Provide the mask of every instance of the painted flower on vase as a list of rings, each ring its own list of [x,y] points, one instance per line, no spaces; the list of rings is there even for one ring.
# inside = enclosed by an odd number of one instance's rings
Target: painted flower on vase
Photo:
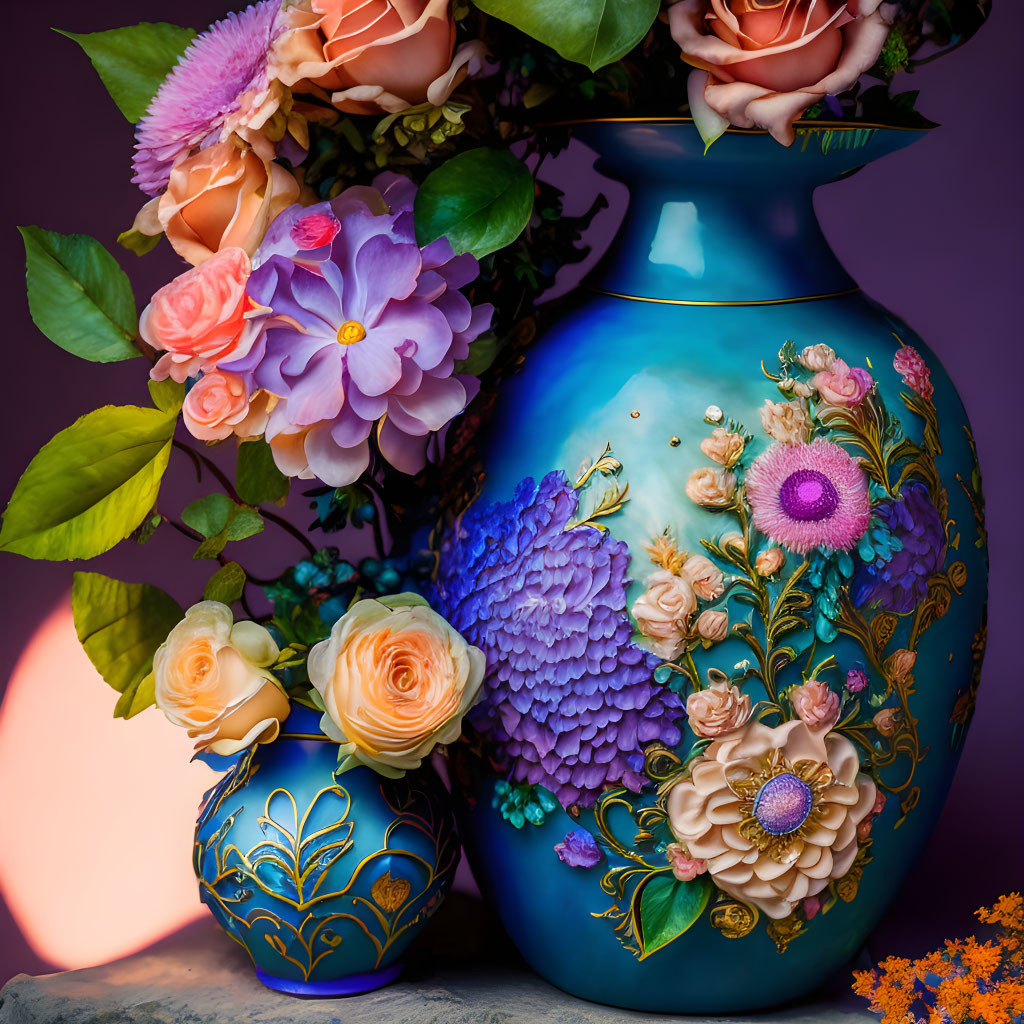
[[[468,357],[470,343],[490,324],[492,308],[487,305],[473,307],[460,290],[478,276],[478,263],[469,253],[456,256],[443,238],[421,249],[416,241],[411,206],[415,188],[399,188],[397,175],[384,175],[377,189],[360,188],[341,194],[333,203],[286,211],[267,238],[267,249],[259,251],[248,288],[252,300],[270,311],[249,354],[226,368],[245,377],[252,391],[263,389],[278,397],[265,432],[280,470],[291,476],[316,477],[333,487],[353,483],[369,465],[371,431],[384,457],[399,470],[413,475],[425,466],[429,439],[464,410],[479,385],[475,378],[454,373],[456,361]]]
[[[443,618],[422,603],[399,604],[367,599],[358,602],[333,625],[330,638],[314,646],[308,657],[309,678],[326,708],[320,726],[327,736],[340,744],[338,757],[344,757],[342,769],[364,763],[386,777],[398,777],[420,765],[436,746],[453,742],[461,734],[462,720],[478,696],[484,673],[483,652],[467,643]]]
[[[153,666],[155,702],[170,722],[186,729],[190,738],[197,740],[197,751],[230,756],[254,744],[274,741],[291,708],[287,696],[269,668],[277,659],[279,650],[269,631],[253,622],[234,623],[230,608],[218,602],[205,601],[191,607],[154,655]]]
[[[847,672],[845,684],[847,690],[851,693],[859,693],[863,691],[867,688],[869,681],[864,662],[857,661],[853,664]]]
[[[814,428],[804,401],[794,401],[779,403],[767,399],[761,410],[761,419],[764,430],[772,439],[782,444],[793,445],[806,444],[810,438]]]
[[[690,619],[697,609],[697,598],[692,585],[687,578],[663,569],[655,572],[647,578],[645,591],[633,604],[631,612],[645,645],[662,659],[672,661],[681,654],[690,635]]]
[[[683,882],[689,882],[707,871],[707,865],[705,861],[690,858],[683,846],[677,843],[670,843],[666,848],[665,853],[676,879]]]
[[[914,480],[903,485],[901,498],[881,501],[873,511],[875,516],[901,545],[901,549],[862,565],[855,576],[851,588],[851,595],[856,605],[874,604],[901,615],[912,611],[926,598],[930,576],[941,569],[945,559],[947,541],[944,525],[924,485]]]
[[[743,453],[745,445],[743,437],[735,432],[731,432],[721,427],[717,427],[712,431],[712,436],[701,441],[700,447],[705,456],[727,468],[731,468],[739,460]]]
[[[672,831],[692,857],[705,860],[713,883],[734,898],[754,905],[775,921],[787,917],[798,903],[823,891],[832,880],[843,877],[852,866],[858,850],[857,827],[874,806],[876,790],[873,780],[859,772],[859,760],[855,746],[842,735],[811,730],[803,721],[791,721],[772,729],[754,721],[714,742],[692,762],[689,775],[668,791],[667,810]]]
[[[698,468],[691,473],[685,486],[686,495],[695,503],[714,508],[725,508],[731,503],[736,489],[736,475],[724,469]]]
[[[702,639],[711,643],[717,643],[722,641],[728,636],[729,628],[729,619],[727,611],[708,609],[700,614],[695,623],[695,630]]]
[[[750,718],[752,711],[751,699],[741,692],[739,688],[724,681],[719,681],[704,689],[693,692],[687,698],[686,709],[690,726],[694,733],[703,738],[717,738],[741,728]]]
[[[820,343],[815,345],[805,347],[797,356],[797,361],[805,368],[815,373],[829,370],[835,362],[837,358],[835,350],[827,345]]]
[[[934,393],[934,386],[931,379],[931,373],[920,353],[912,346],[904,345],[895,354],[893,364],[895,371],[900,373],[905,384],[926,400],[931,400]]]
[[[469,719],[510,766],[515,781],[544,785],[564,804],[592,805],[606,786],[618,784],[638,793],[647,781],[635,759],[649,743],[678,744],[683,710],[680,697],[652,680],[658,659],[632,642],[633,628],[625,605],[630,555],[626,544],[588,526],[569,528],[578,511],[579,495],[558,471],[537,482],[523,480],[510,502],[470,506],[442,546],[434,603],[462,634],[485,651],[488,666],[483,697]]]
[[[703,135],[718,136],[725,124],[767,129],[778,142],[789,146],[796,138],[792,123],[814,104],[848,89],[876,62],[888,35],[893,5],[877,0],[823,0],[809,5],[802,0],[783,0],[767,5],[756,0],[679,0],[667,9],[671,34],[682,51],[683,59],[698,69],[691,73],[689,88],[691,107]]]
[[[274,50],[275,73],[289,86],[305,80],[331,94],[332,103],[347,114],[395,113],[424,102],[441,106],[468,74],[478,73],[486,50],[481,42],[466,43],[455,53],[456,27],[449,0],[366,0],[356,5],[343,0],[301,0],[286,11],[289,28]]]
[[[830,730],[839,720],[841,705],[840,697],[823,681],[811,679],[800,685],[793,687],[789,692],[790,703],[800,720],[813,730]]]
[[[770,577],[778,574],[785,564],[786,558],[785,552],[781,548],[774,547],[761,550],[755,558],[755,570],[760,577]]]
[[[724,593],[725,587],[723,573],[710,559],[702,555],[692,555],[683,562],[680,571],[681,575],[690,581],[698,598],[708,601],[717,599]]]
[[[851,367],[841,359],[835,359],[829,369],[816,373],[811,382],[817,390],[823,402],[832,406],[850,408],[858,408],[875,383],[869,372],[859,367]]]
[[[867,529],[871,516],[867,478],[859,463],[838,445],[820,438],[808,444],[793,446],[773,444],[752,463],[745,480],[747,498],[752,508],[754,525],[773,541],[798,554],[805,554],[818,547],[839,551],[851,550]]]
[[[554,850],[561,861],[570,867],[579,868],[593,868],[602,860],[604,855],[594,836],[587,829],[579,828],[567,834],[562,842],[555,845]]]
[[[194,39],[160,87],[138,125],[133,182],[152,197],[166,189],[172,168],[196,149],[210,145],[211,141],[225,142],[236,132],[259,147],[263,137],[259,133],[281,108],[282,90],[272,80],[267,68],[271,48],[287,26],[279,0],[261,0],[242,11],[231,13]],[[268,160],[274,157],[274,147],[267,142],[260,154]]]

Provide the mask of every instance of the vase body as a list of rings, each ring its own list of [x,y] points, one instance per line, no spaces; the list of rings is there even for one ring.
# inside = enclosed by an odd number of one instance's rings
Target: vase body
[[[940,813],[973,707],[983,649],[987,570],[982,500],[973,443],[962,405],[937,360],[909,328],[859,293],[822,238],[810,204],[813,190],[914,139],[898,131],[806,131],[786,150],[765,135],[729,131],[707,154],[692,123],[627,123],[581,125],[580,135],[631,188],[631,207],[617,242],[572,309],[536,342],[519,374],[506,383],[482,449],[484,488],[442,544],[437,598],[441,612],[489,655],[484,697],[474,716],[486,757],[460,759],[461,827],[473,871],[526,959],[546,979],[579,997],[638,1010],[680,1013],[734,1013],[775,1005],[808,993],[853,957],[896,894]],[[798,777],[815,758],[786,749],[806,729],[849,811],[819,809],[837,831],[769,826],[753,778]],[[742,691],[765,726],[733,762],[723,744],[699,744],[682,711],[688,696],[713,684]],[[780,523],[763,491],[784,478],[795,502]],[[695,764],[717,760],[722,794],[701,797]],[[818,705],[799,713],[797,688],[815,681]],[[804,506],[795,490],[818,488]]]
[[[391,781],[362,766],[337,776],[337,745],[320,737],[319,714],[295,706],[278,741],[248,752],[207,796],[197,824],[193,861],[202,899],[223,929],[248,951],[261,982],[279,991],[302,996],[337,996],[372,990],[393,981],[401,971],[400,956],[442,901],[456,870],[460,849],[448,795],[436,775],[428,767]]]

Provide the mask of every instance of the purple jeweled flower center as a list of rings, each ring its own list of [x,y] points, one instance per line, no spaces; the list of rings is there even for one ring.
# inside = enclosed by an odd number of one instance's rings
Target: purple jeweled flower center
[[[795,775],[787,772],[771,779],[762,786],[755,798],[753,812],[759,824],[767,833],[777,836],[790,834],[801,827],[812,810],[813,799],[810,787]]]
[[[830,518],[839,506],[840,498],[836,487],[826,475],[814,469],[801,469],[794,472],[785,479],[779,493],[780,504],[786,515],[793,519],[804,522],[811,521],[820,522]]]

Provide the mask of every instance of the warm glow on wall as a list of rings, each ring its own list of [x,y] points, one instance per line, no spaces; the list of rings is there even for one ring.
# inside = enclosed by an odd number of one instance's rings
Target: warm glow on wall
[[[0,855],[0,890],[20,928],[38,955],[65,969],[89,966],[131,953],[207,912],[199,902],[191,864],[192,831],[201,795],[216,779],[202,763],[189,763],[191,744],[184,732],[173,727],[153,708],[129,722],[111,718],[116,695],[97,674],[77,642],[69,602],[54,612],[31,638],[13,673],[0,712],[0,818],[4,824]]]

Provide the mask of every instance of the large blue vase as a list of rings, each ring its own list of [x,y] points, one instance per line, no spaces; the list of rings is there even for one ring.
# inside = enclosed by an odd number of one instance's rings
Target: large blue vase
[[[390,983],[402,972],[401,955],[443,900],[459,862],[459,844],[448,795],[434,772],[426,766],[397,780],[389,780],[362,766],[336,776],[338,747],[320,732],[318,713],[295,705],[279,738],[272,744],[250,749],[207,796],[197,824],[193,859],[201,897],[221,927],[248,951],[261,982],[275,990],[299,996],[338,996],[368,991]]]
[[[689,122],[629,120],[580,124],[575,133],[604,157],[600,168],[630,186],[632,205],[613,249],[568,313],[538,340],[504,390],[483,447],[483,492],[461,513],[441,550],[437,601],[453,624],[488,653],[488,681],[474,717],[482,756],[461,759],[463,836],[475,876],[530,965],[555,985],[587,999],[641,1011],[734,1014],[806,995],[854,957],[894,898],[939,815],[973,708],[983,651],[987,571],[983,509],[973,441],[961,402],[937,359],[908,327],[862,294],[829,250],[812,213],[812,191],[914,141],[913,131],[803,125],[790,149],[755,131],[729,131],[708,151]],[[703,743],[682,715],[686,698],[717,685],[718,718],[704,705]]]

